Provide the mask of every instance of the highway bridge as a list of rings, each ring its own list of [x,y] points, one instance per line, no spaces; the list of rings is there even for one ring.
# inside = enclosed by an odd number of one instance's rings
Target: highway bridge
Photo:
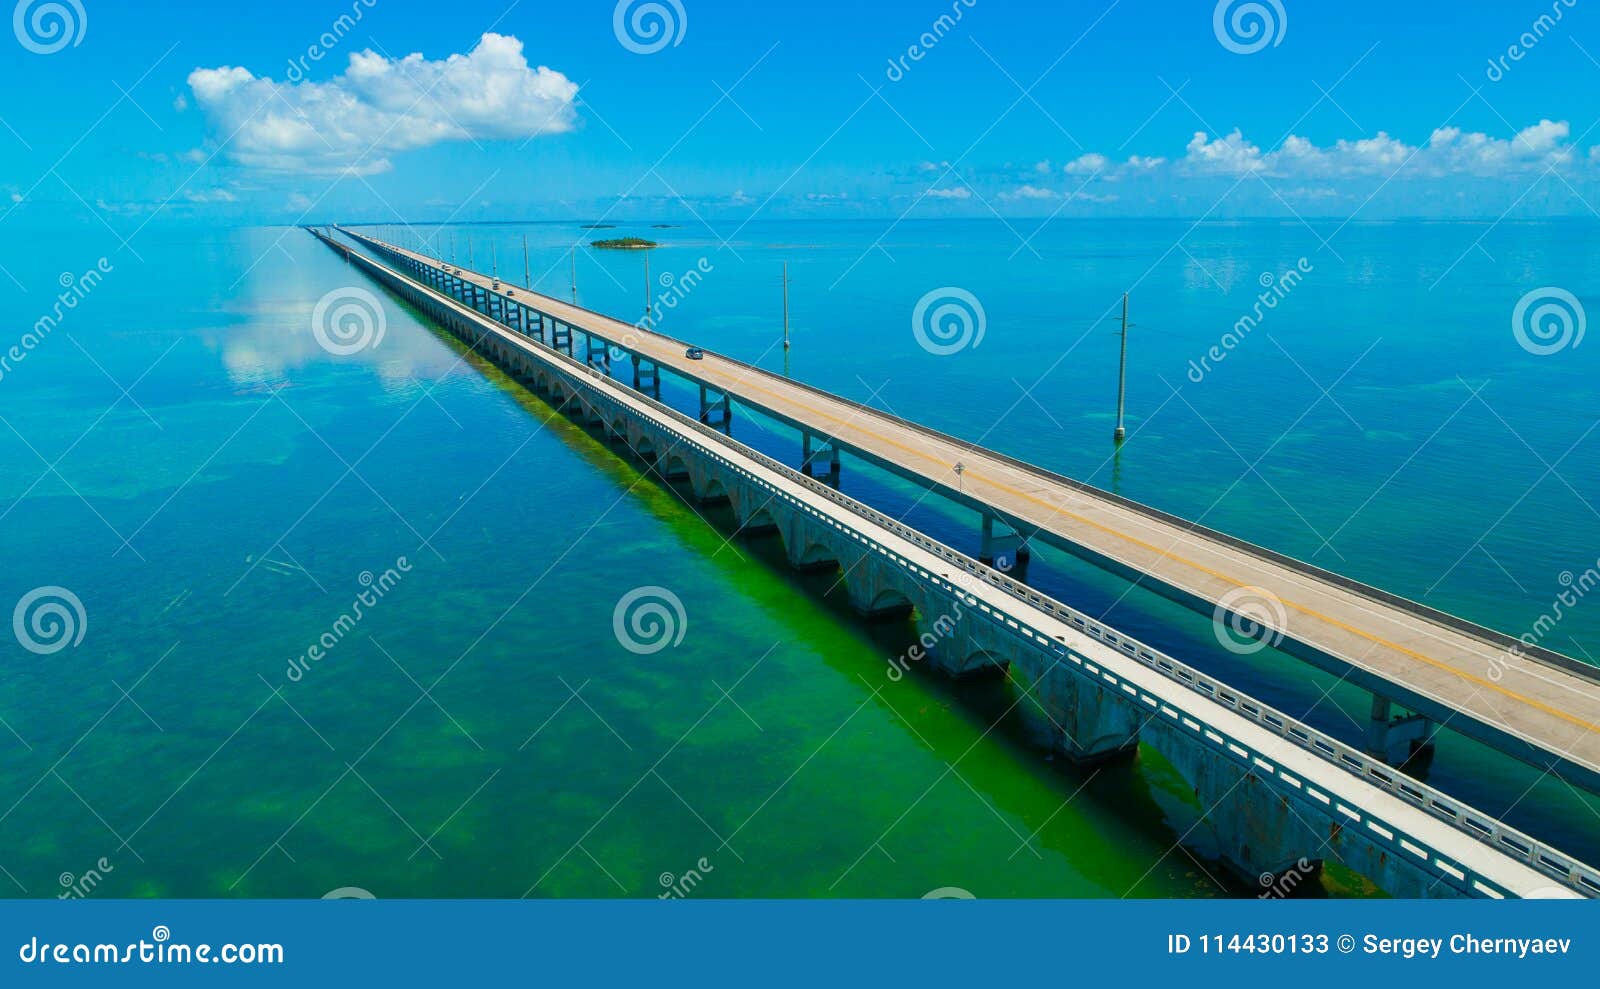
[[[932,661],[950,675],[1004,665],[1050,721],[1055,749],[1085,762],[1125,753],[1142,741],[1162,752],[1193,785],[1225,864],[1250,879],[1288,874],[1305,862],[1336,858],[1398,896],[1600,896],[1599,872],[1391,768],[1393,742],[1424,719],[1439,719],[1539,765],[1592,783],[1600,766],[1600,691],[1592,674],[1570,659],[1523,648],[1514,640],[939,433],[713,353],[691,361],[682,342],[342,228],[314,234],[364,272],[417,306],[480,353],[627,447],[664,479],[685,478],[701,499],[727,498],[742,528],[775,528],[793,565],[838,567],[853,605],[865,614],[906,611],[941,639]],[[1363,753],[1041,594],[1020,579],[1027,541],[1044,539],[1198,607],[1261,622],[1260,608],[1231,612],[1241,590],[1282,602],[1283,620],[1262,629],[1308,657],[1371,687],[1380,707],[1396,701],[1414,711],[1413,721],[1385,719]],[[842,451],[913,478],[983,513],[984,559],[972,559],[837,491]],[[733,400],[799,429],[806,454],[798,466],[781,464],[731,437]],[[699,416],[686,416],[659,401],[663,368],[699,387]],[[632,365],[632,383],[617,377],[618,352]]]

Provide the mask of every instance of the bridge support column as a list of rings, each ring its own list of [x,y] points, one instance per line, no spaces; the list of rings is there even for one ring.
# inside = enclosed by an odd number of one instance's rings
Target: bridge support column
[[[633,376],[633,387],[637,391],[660,401],[660,381],[659,366],[653,362],[642,360],[639,355],[632,355]]]
[[[801,466],[801,472],[836,489],[840,486],[841,463],[839,450],[835,440],[818,437],[807,431],[802,436],[803,452]]]
[[[712,398],[712,392],[702,383],[699,387],[700,406],[699,421],[704,424],[709,425],[731,435],[731,407],[729,397],[725,392]]]
[[[1188,731],[1165,718],[1154,717],[1145,728],[1146,740],[1172,763],[1182,777],[1193,787],[1201,822],[1215,839],[1215,853],[1234,878],[1265,895],[1284,895],[1301,883],[1311,884],[1320,872],[1324,855],[1346,859],[1337,851],[1343,829],[1338,823],[1314,825],[1302,809],[1298,811],[1268,782],[1272,772],[1241,762],[1211,746],[1198,744]]]
[[[1016,580],[1025,582],[1031,555],[1026,539],[1013,527],[1004,522],[994,515],[986,512],[982,521],[982,543],[979,561],[1009,575]]]
[[[843,568],[843,579],[850,604],[857,613],[869,620],[904,618],[914,610],[910,595],[915,593],[915,587],[901,571],[885,563],[877,553],[863,549],[848,549],[840,561]]]
[[[551,327],[549,344],[554,348],[565,352],[568,356],[572,356],[572,328],[568,325],[562,324],[552,319],[550,323]]]
[[[586,363],[608,377],[611,376],[611,365],[610,356],[607,344],[604,341],[585,333],[586,355]]]
[[[1397,767],[1405,765],[1409,762],[1421,762],[1424,766],[1434,750],[1433,736],[1435,724],[1420,714],[1398,715],[1393,712],[1394,704],[1389,698],[1374,694],[1367,734],[1366,753]]]
[[[534,318],[531,329],[531,336],[535,339],[541,342],[545,342],[546,337],[545,324],[545,317],[540,313],[533,313]]]
[[[1023,708],[1051,750],[1080,765],[1096,765],[1133,757],[1146,716],[1118,691],[1099,680],[1085,675],[1077,666],[1057,659],[1053,654],[1019,643],[1009,657],[1014,680],[1031,703]]]

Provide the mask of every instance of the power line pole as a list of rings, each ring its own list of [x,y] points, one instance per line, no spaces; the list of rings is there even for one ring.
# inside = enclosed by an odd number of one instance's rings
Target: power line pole
[[[467,243],[469,255],[469,269],[473,267],[474,263],[473,247],[470,233],[467,238]]]
[[[1121,335],[1116,428],[1114,432],[1114,443],[1121,444],[1126,436],[1124,421],[1127,355],[1128,307],[1128,294],[1124,293],[1122,300]]]
[[[788,265],[786,260],[783,264],[783,349],[787,352],[791,348],[790,333],[789,300],[789,286]]]
[[[645,317],[647,321],[651,319],[653,314],[653,299],[651,289],[649,254],[648,247],[644,251],[644,267],[646,298],[646,302]]]
[[[571,286],[572,304],[578,305],[578,296],[576,279],[575,256],[575,245],[570,250],[570,270]]]
[[[531,269],[527,237],[525,233],[523,240],[525,263],[525,270],[524,283],[525,287],[531,290]]]

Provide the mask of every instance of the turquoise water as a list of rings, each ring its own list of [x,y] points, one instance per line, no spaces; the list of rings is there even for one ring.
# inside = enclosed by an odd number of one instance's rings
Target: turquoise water
[[[313,307],[330,291],[367,283],[302,231],[151,225],[122,247],[100,226],[17,234],[0,248],[6,317],[17,338],[52,308],[61,273],[111,269],[0,382],[0,597],[8,606],[41,585],[70,589],[87,615],[82,641],[43,656],[4,639],[9,675],[0,711],[0,881],[12,895],[55,896],[98,872],[95,895],[312,896],[353,885],[383,896],[650,896],[676,891],[715,896],[916,896],[947,886],[986,896],[1236,896],[1198,840],[1173,848],[1196,816],[1184,783],[1148,750],[1133,765],[1080,774],[1035,752],[1009,684],[885,678],[910,630],[855,622],[829,580],[792,577],[771,543],[727,539],[729,518],[688,505],[386,296],[382,343],[347,357],[329,354],[310,332]],[[781,264],[790,263],[793,375],[1516,634],[1600,556],[1594,344],[1539,357],[1516,345],[1510,315],[1523,293],[1549,284],[1594,299],[1600,228],[1589,224],[1331,224],[1314,232],[1298,224],[1069,223],[1007,227],[1000,223],[753,223],[741,230],[625,223],[599,234],[574,223],[452,227],[460,256],[520,277],[525,235],[535,288],[566,297],[574,244],[598,236],[652,236],[651,279],[711,268],[657,323],[661,331],[781,370]],[[1346,738],[1365,713],[1365,698],[1285,656],[1226,654],[1200,617],[1052,553],[1039,554],[1037,584]],[[1600,858],[1595,802],[1477,745],[1445,738],[1429,779],[1593,861]],[[971,291],[986,311],[982,344],[945,357],[917,346],[910,315],[923,294],[949,285]],[[623,649],[611,625],[618,599],[645,584],[671,589],[687,614],[681,644],[646,656]],[[644,255],[579,249],[575,259],[580,302],[631,319],[645,304]],[[975,520],[848,463],[844,487],[972,550]],[[1253,306],[1263,271],[1281,276],[1304,258],[1310,271],[1216,369],[1193,382],[1187,370]],[[1117,305],[1132,287],[1129,443],[1112,457]],[[1545,644],[1573,655],[1600,654],[1600,602],[1574,606]],[[792,452],[793,437],[740,416],[735,433],[773,452]],[[366,588],[363,573],[386,589],[346,634],[339,621]],[[288,668],[326,633],[336,642],[294,680]],[[1371,892],[1335,869],[1328,893]]]

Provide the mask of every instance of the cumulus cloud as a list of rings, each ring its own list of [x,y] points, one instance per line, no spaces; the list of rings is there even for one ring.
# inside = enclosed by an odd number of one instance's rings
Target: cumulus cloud
[[[1059,198],[1062,194],[1054,190],[1029,184],[1025,184],[1015,189],[1002,193],[1001,198],[1006,199],[1029,200],[1051,200]]]
[[[1391,175],[1401,170],[1418,177],[1470,176],[1493,177],[1515,172],[1541,171],[1573,161],[1576,153],[1567,142],[1571,131],[1568,123],[1543,120],[1509,138],[1496,138],[1480,132],[1464,132],[1457,128],[1436,129],[1424,145],[1412,146],[1381,131],[1373,138],[1340,141],[1320,147],[1300,136],[1289,136],[1278,149],[1265,153],[1237,130],[1216,139],[1198,131],[1186,147],[1186,154],[1177,164],[1190,175],[1248,176],[1252,174],[1281,178],[1332,178],[1365,175]]]
[[[929,198],[949,200],[966,200],[971,198],[972,194],[967,187],[953,187],[951,188],[939,188],[927,190],[925,194]]]
[[[197,68],[187,79],[194,101],[231,157],[245,166],[267,170],[321,174],[374,174],[392,167],[388,155],[451,141],[521,139],[570,131],[575,126],[577,85],[561,73],[542,66],[530,68],[520,39],[486,32],[471,52],[431,61],[416,53],[394,60],[367,50],[353,54],[344,73],[326,81],[290,83],[259,77],[242,67]]]
[[[1092,175],[1106,172],[1112,165],[1111,161],[1106,155],[1095,153],[1087,153],[1064,166],[1064,171],[1070,175]]]

